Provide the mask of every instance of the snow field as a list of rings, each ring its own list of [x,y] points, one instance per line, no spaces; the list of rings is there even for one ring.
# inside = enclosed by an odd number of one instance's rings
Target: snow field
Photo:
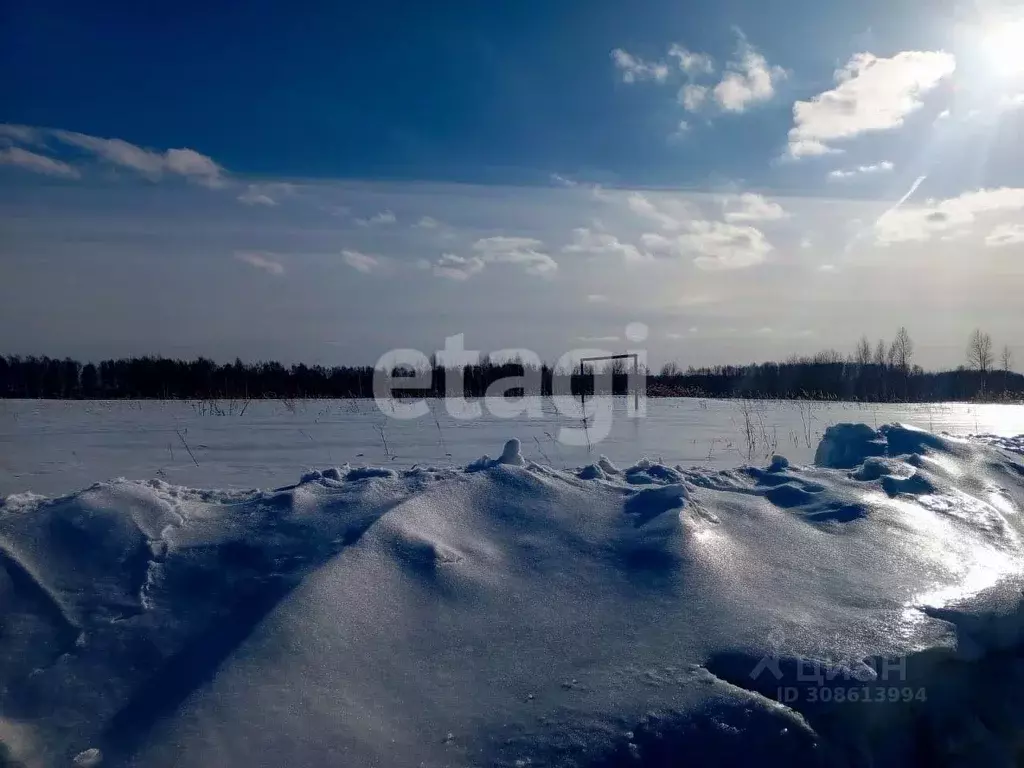
[[[895,425],[879,428],[839,425],[825,432],[815,465],[796,465],[777,455],[764,467],[689,469],[646,459],[620,468],[607,457],[570,471],[527,459],[524,444],[510,439],[497,460],[482,459],[464,468],[337,467],[305,473],[299,483],[268,491],[190,489],[161,481],[100,483],[63,497],[9,494],[0,507],[0,754],[12,765],[435,766],[669,766],[685,758],[700,765],[1012,765],[1024,731],[1021,509],[1024,504],[1024,462],[1002,448]]]
[[[51,496],[74,492],[97,481],[122,477],[132,480],[161,479],[172,484],[196,488],[264,488],[292,483],[305,472],[348,463],[401,470],[424,465],[463,467],[484,454],[496,452],[510,436],[519,438],[524,458],[563,470],[592,463],[602,454],[625,466],[644,455],[668,465],[701,466],[726,469],[749,463],[767,463],[774,454],[783,454],[796,464],[810,464],[825,429],[839,423],[862,422],[874,428],[894,421],[958,436],[990,432],[1005,438],[1024,433],[1024,406],[972,404],[885,404],[647,398],[645,418],[629,418],[625,398],[615,399],[610,436],[587,447],[558,442],[561,427],[579,430],[581,422],[557,412],[547,399],[536,405],[543,418],[498,418],[485,409],[483,418],[466,420],[450,415],[443,401],[428,401],[430,414],[407,422],[390,416],[372,401],[336,400],[222,402],[138,401],[0,401],[0,495],[32,491]]]

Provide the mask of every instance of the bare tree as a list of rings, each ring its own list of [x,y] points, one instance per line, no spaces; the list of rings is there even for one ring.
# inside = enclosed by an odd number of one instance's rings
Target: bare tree
[[[870,343],[866,336],[862,336],[857,344],[854,355],[854,362],[861,367],[868,366],[871,362],[871,355],[872,355]]]
[[[914,345],[906,328],[901,326],[893,342],[890,352],[892,360],[892,364],[906,375],[909,374],[914,351]]]
[[[977,370],[984,376],[991,370],[994,361],[992,349],[992,341],[990,335],[976,328],[972,333],[967,348],[967,359],[968,365]]]
[[[886,362],[886,345],[883,339],[879,339],[875,349],[872,361],[876,366],[884,366]]]
[[[1013,362],[1012,351],[1008,345],[1004,345],[1000,357],[1000,363],[1004,374],[1008,374],[1012,370]]]
[[[895,340],[889,345],[886,356],[886,363],[890,368],[894,368],[896,365],[897,349]]]

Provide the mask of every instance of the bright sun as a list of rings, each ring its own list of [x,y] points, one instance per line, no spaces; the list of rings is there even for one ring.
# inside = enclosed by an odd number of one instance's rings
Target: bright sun
[[[1024,74],[1024,20],[1009,22],[1004,22],[992,27],[986,34],[984,40],[985,51],[996,73],[1005,76]]]

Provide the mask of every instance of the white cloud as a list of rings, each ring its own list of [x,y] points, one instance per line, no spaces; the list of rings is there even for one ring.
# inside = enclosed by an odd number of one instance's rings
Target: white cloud
[[[726,197],[723,201],[725,208],[725,219],[730,222],[757,221],[771,221],[778,220],[788,217],[787,212],[777,203],[755,193],[743,193],[743,194]]]
[[[952,55],[944,52],[903,51],[890,58],[880,58],[868,53],[860,53],[851,58],[845,67],[835,73],[836,88],[817,95],[811,101],[797,101],[793,107],[794,125],[789,134],[789,155],[794,158],[827,153],[830,149],[827,142],[849,139],[868,132],[889,130],[901,126],[905,118],[922,106],[921,98],[955,70],[956,62]]]
[[[588,302],[595,303],[603,303],[607,302],[608,298],[606,295],[600,294],[589,294],[586,298]]]
[[[954,239],[970,234],[978,217],[990,214],[1013,212],[1024,210],[1024,188],[984,189],[965,193],[957,197],[939,201],[932,200],[922,206],[905,206],[892,209],[881,216],[875,224],[876,240],[883,245],[912,241],[925,242],[935,237]],[[1005,229],[999,232],[1005,237]]]
[[[659,255],[681,255],[678,248],[676,238],[654,233],[645,233],[641,235],[641,243],[648,252]]]
[[[382,225],[389,225],[396,222],[396,216],[389,210],[381,212],[371,217],[363,219],[356,219],[356,223],[360,226],[367,227]]]
[[[1015,109],[1024,107],[1024,92],[1012,95],[1005,95],[1000,99],[999,106],[1004,109]]]
[[[537,239],[522,237],[496,236],[477,240],[472,247],[473,255],[466,257],[451,253],[444,253],[431,267],[436,276],[457,280],[464,280],[484,270],[488,264],[501,263],[521,264],[527,274],[542,276],[551,276],[558,268],[558,264],[545,251],[545,244]]]
[[[580,336],[576,337],[577,341],[585,343],[607,343],[616,342],[620,340],[618,336]]]
[[[589,186],[590,197],[595,200],[606,203],[615,202],[615,197],[609,193],[599,184],[596,183]]]
[[[678,44],[673,44],[669,50],[669,56],[677,59],[679,68],[688,75],[693,76],[704,74],[710,74],[714,72],[714,66],[713,59],[706,54],[691,51]]]
[[[573,242],[562,249],[566,253],[611,254],[620,256],[627,262],[639,262],[648,258],[634,245],[619,241],[617,237],[608,233],[600,232],[595,232],[587,228],[578,228],[573,231]]]
[[[999,247],[1024,243],[1024,225],[1016,224],[1004,224],[997,227],[986,237],[985,242],[987,246],[994,247]]]
[[[549,175],[552,182],[557,185],[569,188],[574,188],[580,185],[579,183],[573,180],[556,173],[553,173]]]
[[[754,48],[741,36],[738,59],[729,62],[721,80],[713,89],[713,97],[718,106],[728,112],[743,113],[752,105],[769,100],[775,95],[775,83],[787,76],[786,71],[779,66],[770,66],[764,56]]]
[[[690,222],[688,233],[670,237],[654,234],[644,234],[641,239],[645,248],[652,253],[680,257],[694,256],[694,263],[699,268],[707,270],[722,270],[746,268],[762,263],[773,248],[760,230],[750,226],[741,226],[724,222],[703,220]]]
[[[641,261],[659,256],[678,257],[694,257],[694,262],[700,269],[738,269],[761,263],[773,248],[760,230],[752,226],[741,226],[736,222],[751,222],[779,220],[790,215],[778,204],[754,193],[747,193],[720,198],[725,208],[724,222],[697,218],[695,209],[686,202],[671,200],[667,202],[679,213],[669,212],[654,204],[640,192],[627,195],[627,205],[633,213],[659,224],[661,229],[672,234],[645,233],[641,236],[638,251]]]
[[[234,258],[255,268],[263,270],[275,276],[280,276],[284,274],[285,270],[282,264],[269,257],[274,254],[270,254],[255,252],[246,252],[240,251],[234,253]]]
[[[699,268],[710,270],[746,268],[761,263],[772,249],[762,232],[754,227],[725,224],[718,222],[695,222],[692,233],[680,236],[680,241],[686,246],[701,254],[694,261]]]
[[[225,183],[221,176],[222,169],[209,157],[187,148],[180,149],[168,149],[164,155],[164,162],[167,170],[187,178],[207,187],[214,188],[222,187]]]
[[[829,147],[819,141],[806,139],[800,139],[794,140],[791,138],[788,147],[788,157],[792,159],[797,159],[805,157],[809,157],[822,156],[832,154],[840,154],[844,151]]]
[[[828,177],[833,180],[848,180],[860,176],[891,172],[894,168],[894,164],[889,161],[884,161],[876,164],[858,166],[847,170],[837,169],[829,173]]]
[[[52,133],[59,141],[85,150],[115,165],[128,168],[153,179],[159,178],[164,170],[165,160],[163,154],[145,149],[120,139],[106,139],[68,131],[57,130]]]
[[[678,99],[681,105],[689,112],[696,112],[702,107],[706,100],[709,90],[707,87],[695,84],[687,84],[681,88],[678,95]]]
[[[142,148],[121,139],[110,139],[62,130],[53,130],[48,133],[62,143],[82,149],[111,164],[132,170],[154,181],[161,179],[166,174],[174,174],[206,187],[215,188],[224,186],[223,169],[209,157],[187,148],[169,150],[162,152]]]
[[[473,249],[485,263],[514,263],[523,265],[527,273],[537,275],[548,275],[556,271],[558,267],[557,263],[543,250],[545,246],[541,241],[532,238],[499,236],[479,239],[473,244]]]
[[[684,226],[684,220],[677,217],[657,207],[645,196],[639,193],[630,193],[627,198],[627,205],[632,212],[657,223],[665,230],[678,230]]]
[[[415,226],[418,228],[427,229],[434,229],[439,226],[439,222],[435,219],[429,216],[424,216],[419,219]]]
[[[238,196],[237,200],[247,205],[277,206],[277,202],[268,195],[252,191],[252,185],[250,185],[250,189]]]
[[[728,62],[717,84],[708,87],[691,81],[678,90],[677,100],[688,112],[696,112],[705,107],[710,99],[723,111],[742,114],[753,105],[767,101],[775,95],[777,82],[789,74],[781,67],[770,65],[762,54],[747,42],[741,31],[736,57]],[[690,77],[713,74],[715,68],[709,55],[693,52],[678,45],[673,45],[668,54],[678,60],[680,68]]]
[[[244,192],[237,197],[238,202],[249,205],[277,206],[281,198],[294,194],[296,188],[292,183],[280,183],[249,184]]]
[[[620,48],[616,48],[610,54],[615,66],[621,74],[623,82],[632,83],[647,80],[653,80],[657,82],[663,82],[668,78],[669,70],[666,64],[658,62],[648,62],[638,57],[632,55]]]
[[[373,272],[381,267],[380,258],[352,250],[343,250],[342,255],[343,259],[347,265],[360,272],[366,274]]]
[[[66,163],[17,147],[10,147],[0,151],[0,165],[10,165],[32,172],[62,178],[80,178],[80,172]]]
[[[42,143],[42,130],[29,126],[14,124],[0,124],[0,138],[24,144],[37,144]]]
[[[439,277],[462,281],[483,270],[485,266],[483,259],[477,256],[465,257],[447,253],[441,256],[437,263],[432,266],[433,273]]]

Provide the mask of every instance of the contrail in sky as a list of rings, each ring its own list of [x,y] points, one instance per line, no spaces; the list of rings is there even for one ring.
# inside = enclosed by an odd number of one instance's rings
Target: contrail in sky
[[[917,190],[926,179],[928,175],[922,175],[915,180],[908,191],[892,206],[876,219],[875,225],[888,215],[899,209]],[[862,229],[853,236],[849,241],[844,251],[845,254],[849,254],[856,242],[867,234],[868,229]]]
[[[903,197],[891,208],[886,213],[894,211],[901,207],[916,191],[922,183],[926,180],[927,176],[926,175],[922,175],[915,180],[911,187]]]

